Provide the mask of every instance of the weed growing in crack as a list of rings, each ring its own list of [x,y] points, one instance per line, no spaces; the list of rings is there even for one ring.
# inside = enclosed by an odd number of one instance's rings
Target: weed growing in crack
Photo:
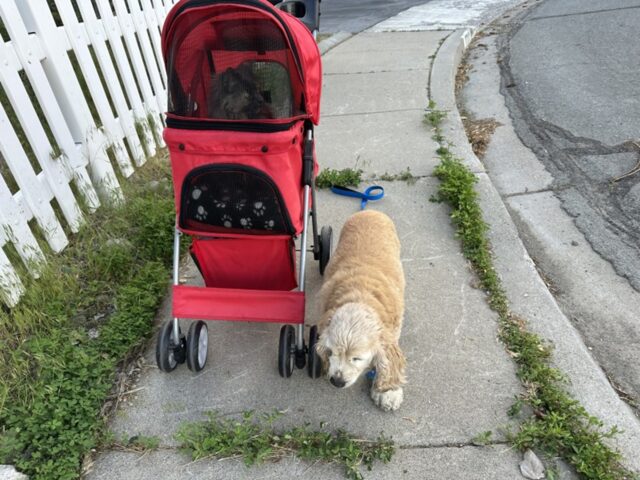
[[[329,188],[333,186],[348,187],[357,187],[361,183],[363,170],[358,169],[346,168],[341,170],[331,169],[325,169],[320,172],[315,181],[318,188]]]
[[[257,416],[252,412],[243,412],[242,419],[224,418],[214,412],[209,412],[207,421],[184,424],[176,436],[183,450],[189,453],[194,460],[210,457],[225,458],[241,456],[247,466],[292,455],[310,462],[319,461],[344,465],[346,477],[353,480],[361,480],[363,476],[358,467],[363,466],[371,470],[375,460],[387,463],[391,460],[395,450],[393,443],[382,436],[375,441],[357,439],[341,430],[333,433],[322,430],[311,430],[308,425],[277,431],[273,426],[273,421],[281,415],[277,413]]]
[[[379,180],[386,181],[405,181],[408,185],[412,185],[417,182],[418,178],[411,173],[410,168],[407,167],[407,169],[397,174],[390,174],[386,172],[379,177]]]

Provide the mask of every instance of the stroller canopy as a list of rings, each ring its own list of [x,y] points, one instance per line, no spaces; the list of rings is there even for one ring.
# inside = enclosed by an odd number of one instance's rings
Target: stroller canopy
[[[172,9],[165,22],[162,33],[162,46],[169,84],[168,114],[173,117],[204,120],[278,123],[296,118],[308,118],[317,124],[319,120],[321,85],[321,66],[319,50],[311,32],[296,18],[275,8],[268,2],[261,0],[181,0]]]

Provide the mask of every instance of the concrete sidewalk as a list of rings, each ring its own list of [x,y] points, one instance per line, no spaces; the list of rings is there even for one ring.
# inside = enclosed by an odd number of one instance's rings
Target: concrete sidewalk
[[[319,161],[323,168],[362,168],[365,177],[411,171],[417,182],[374,182],[385,187],[386,198],[367,207],[386,212],[395,220],[402,244],[402,258],[407,280],[406,313],[401,343],[408,360],[408,383],[402,408],[394,413],[383,413],[370,402],[366,380],[346,391],[334,389],[325,379],[311,380],[304,370],[296,370],[290,379],[280,379],[277,370],[278,325],[209,322],[209,360],[201,374],[193,374],[183,365],[168,375],[155,368],[155,339],[145,356],[147,366],[136,388],[138,392],[126,402],[113,421],[112,429],[119,434],[159,436],[162,449],[145,455],[113,451],[99,453],[86,479],[205,479],[285,478],[344,478],[341,467],[303,463],[293,458],[247,469],[241,460],[204,460],[195,463],[178,451],[174,435],[182,422],[203,419],[203,412],[212,410],[231,415],[246,410],[264,411],[283,410],[282,426],[326,423],[328,428],[341,428],[361,438],[376,438],[381,432],[392,437],[399,448],[390,465],[377,464],[364,478],[513,480],[521,477],[518,467],[521,456],[506,444],[499,429],[509,423],[506,411],[521,390],[512,361],[497,339],[496,315],[487,306],[483,292],[475,288],[476,280],[462,254],[450,222],[448,206],[428,201],[437,190],[438,182],[431,174],[438,161],[430,130],[422,123],[435,54],[445,39],[456,44],[439,52],[435,62],[445,69],[454,66],[461,32],[431,31],[403,33],[363,33],[343,42],[323,56],[324,81],[322,121],[316,135]],[[320,190],[318,200],[320,224],[333,225],[335,241],[346,218],[360,207],[357,201]],[[315,324],[316,294],[322,281],[315,262],[308,264],[307,324]],[[471,439],[486,431],[494,432],[490,447],[474,447]],[[521,256],[508,268],[530,268],[528,257]],[[452,89],[440,74],[432,92]],[[170,298],[158,317],[158,325],[170,318]],[[189,281],[200,282],[194,266],[188,266]],[[497,238],[501,235],[499,221],[493,232]]]

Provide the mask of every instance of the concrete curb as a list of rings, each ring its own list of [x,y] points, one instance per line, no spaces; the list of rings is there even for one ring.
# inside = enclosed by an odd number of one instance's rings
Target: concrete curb
[[[353,34],[349,32],[338,32],[323,40],[318,43],[318,47],[320,51],[321,55],[323,55],[333,48],[337,46],[341,43],[347,40],[353,36]]]
[[[517,229],[505,205],[482,164],[473,152],[466,137],[455,99],[455,76],[463,54],[468,47],[475,33],[471,28],[453,31],[436,54],[430,76],[430,98],[436,103],[437,108],[448,112],[447,120],[443,124],[443,132],[447,140],[455,143],[450,149],[473,171],[480,174],[478,188],[481,206],[490,229],[490,239],[496,259],[496,268],[503,282],[512,310],[523,314],[532,330],[548,340],[552,340],[555,348],[553,360],[555,365],[566,374],[570,382],[569,389],[574,396],[589,412],[602,420],[606,427],[618,426],[622,431],[616,438],[615,445],[624,456],[624,465],[640,472],[640,422],[628,405],[621,400],[610,384],[605,374],[592,357],[576,329],[562,312],[537,271],[534,264],[521,240]]]
[[[437,109],[446,112],[447,116],[442,123],[441,128],[446,140],[452,143],[451,150],[455,156],[463,159],[464,163],[475,173],[484,172],[484,167],[474,154],[468,142],[457,106],[455,92],[456,73],[463,56],[475,33],[475,29],[457,29],[449,35],[440,47],[433,61],[429,82],[429,96],[435,103]]]

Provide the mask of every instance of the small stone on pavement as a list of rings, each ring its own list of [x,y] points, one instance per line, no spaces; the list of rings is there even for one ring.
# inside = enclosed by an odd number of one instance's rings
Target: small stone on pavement
[[[28,477],[25,475],[16,471],[14,467],[9,465],[0,465],[0,480],[28,480]]]
[[[545,469],[542,463],[532,450],[527,450],[524,455],[524,459],[520,464],[520,470],[523,476],[529,479],[535,480],[539,480],[545,478]]]

